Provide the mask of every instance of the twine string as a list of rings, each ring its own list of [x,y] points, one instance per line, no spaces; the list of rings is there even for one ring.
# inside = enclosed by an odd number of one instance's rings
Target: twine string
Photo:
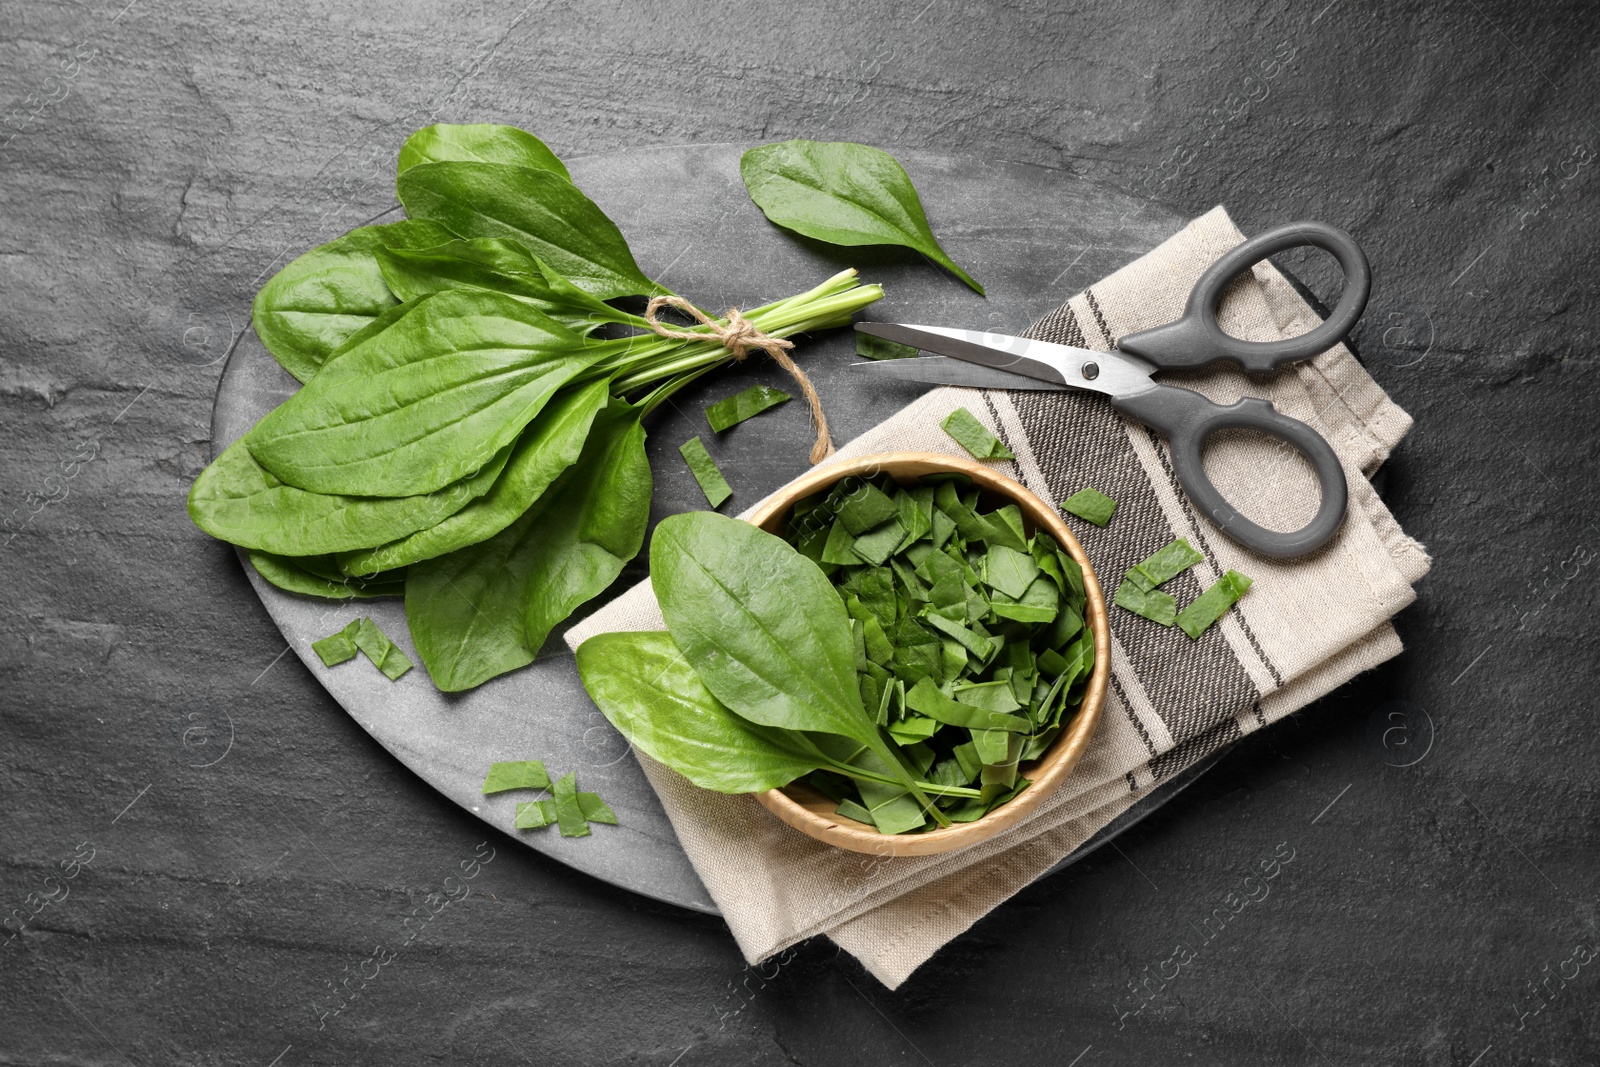
[[[788,353],[794,346],[791,341],[767,335],[735,308],[729,309],[721,320],[711,318],[684,298],[674,295],[652,297],[643,316],[654,332],[665,338],[681,340],[715,339],[727,349],[736,362],[742,362],[753,348],[763,351],[794,379],[808,404],[817,435],[810,453],[810,462],[815,464],[831,455],[834,449],[820,397],[809,378]],[[666,306],[674,307],[696,320],[710,331],[678,330],[659,321],[658,314]]]

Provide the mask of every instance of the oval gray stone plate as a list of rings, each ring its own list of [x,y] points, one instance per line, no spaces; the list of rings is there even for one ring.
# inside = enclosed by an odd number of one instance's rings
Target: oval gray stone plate
[[[989,291],[987,300],[910,251],[884,248],[837,249],[773,227],[747,197],[738,173],[742,145],[675,146],[571,160],[572,179],[619,224],[644,272],[708,310],[752,306],[801,292],[848,265],[885,287],[887,297],[867,312],[870,318],[981,327],[1015,333],[1073,293],[1151,248],[1182,224],[1170,212],[1057,170],[974,157],[899,149],[942,246]],[[444,695],[432,686],[410,641],[399,598],[335,603],[276,590],[246,565],[252,585],[298,656],[361,727],[441,794],[530,847],[615,885],[696,910],[716,912],[643,774],[579,684],[572,656],[557,633],[534,664],[464,694]],[[702,436],[736,493],[723,510],[734,513],[805,470],[812,433],[803,402],[796,400],[720,435],[711,434],[703,416],[705,405],[757,382],[787,388],[788,378],[759,355],[742,366],[712,375],[676,396],[647,426],[655,486],[652,519],[707,506],[676,449],[690,436]],[[598,826],[591,837],[564,840],[551,831],[511,831],[517,793],[485,798],[478,791],[491,761],[542,758],[554,774],[577,770],[581,788],[599,792],[617,812],[621,826]],[[885,382],[863,385],[846,370],[857,359],[849,330],[802,340],[795,354],[819,388],[838,443],[857,436],[914,398],[922,387]],[[248,332],[224,368],[213,413],[213,450],[221,451],[298,387]],[[363,614],[371,616],[420,666],[394,684],[362,660],[328,669],[315,657],[310,644]],[[589,610],[644,577],[645,551]]]

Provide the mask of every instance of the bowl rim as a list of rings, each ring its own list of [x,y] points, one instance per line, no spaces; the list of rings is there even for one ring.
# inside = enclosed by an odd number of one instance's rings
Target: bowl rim
[[[1102,588],[1084,550],[1060,514],[1016,480],[978,462],[946,454],[922,452],[879,453],[828,463],[793,481],[760,503],[746,520],[771,532],[797,501],[829,487],[845,477],[905,473],[912,478],[931,473],[962,473],[989,492],[1015,499],[1036,529],[1046,529],[1082,568],[1086,595],[1085,623],[1094,635],[1095,663],[1078,713],[1039,759],[1028,764],[1034,768],[1031,785],[1018,796],[978,820],[915,834],[885,835],[870,826],[833,814],[824,816],[804,806],[781,788],[755,794],[758,801],[781,821],[815,839],[852,852],[902,856],[933,855],[981,843],[1022,822],[1054,792],[1079,763],[1099,724],[1109,678],[1111,649],[1108,617]]]

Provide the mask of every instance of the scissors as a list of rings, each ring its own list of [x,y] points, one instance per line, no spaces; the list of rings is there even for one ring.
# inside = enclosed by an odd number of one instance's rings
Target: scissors
[[[853,365],[861,372],[881,377],[978,388],[1045,390],[1085,389],[1106,394],[1114,408],[1164,435],[1171,446],[1174,470],[1185,492],[1226,536],[1264,556],[1283,559],[1306,554],[1328,543],[1342,524],[1349,494],[1343,469],[1333,449],[1310,425],[1280,413],[1266,399],[1246,398],[1224,407],[1196,392],[1152,380],[1156,371],[1201,368],[1220,361],[1233,361],[1249,372],[1264,373],[1320,353],[1345,340],[1365,309],[1371,286],[1367,257],[1348,233],[1320,222],[1304,221],[1284,225],[1247,241],[1222,256],[1196,281],[1179,320],[1119,338],[1115,351],[1103,352],[989,332],[916,325],[864,322],[855,325],[858,331],[937,354]],[[1303,245],[1331,252],[1344,272],[1344,284],[1338,303],[1323,324],[1300,336],[1272,341],[1247,341],[1226,335],[1217,322],[1217,307],[1228,283],[1268,256]],[[1292,533],[1267,529],[1240,514],[1212,484],[1201,461],[1206,438],[1225,428],[1249,428],[1280,439],[1297,449],[1311,464],[1320,486],[1320,507],[1307,525]]]

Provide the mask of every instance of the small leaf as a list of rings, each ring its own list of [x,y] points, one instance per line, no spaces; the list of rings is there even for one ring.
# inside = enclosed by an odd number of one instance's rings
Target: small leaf
[[[543,828],[556,822],[557,818],[554,802],[549,799],[517,803],[514,825],[515,829],[536,829]]]
[[[750,196],[773,223],[803,235],[840,246],[897,245],[915,249],[949,270],[981,295],[985,290],[945,253],[931,231],[921,201],[906,171],[890,153],[857,143],[793,140],[751,148],[741,157],[740,172]]]
[[[392,681],[397,680],[413,668],[412,662],[372,620],[364,617],[360,620],[351,641]]]
[[[863,332],[857,331],[855,335],[855,346],[857,355],[867,359],[880,360],[910,358],[920,356],[920,350],[912,346],[903,344]]]
[[[571,177],[561,160],[537,137],[517,127],[491,124],[436,124],[414,131],[402,146],[397,159],[397,176],[420,164],[450,161],[471,161],[518,166],[550,171],[569,181]]]
[[[576,775],[573,771],[557,781],[552,788],[554,805],[556,810],[558,828],[561,837],[575,837],[588,836],[591,831],[577,798],[576,787]]]
[[[343,663],[356,656],[359,651],[353,641],[354,634],[359,627],[359,620],[355,620],[339,631],[313,643],[312,648],[326,666],[330,667]]]

